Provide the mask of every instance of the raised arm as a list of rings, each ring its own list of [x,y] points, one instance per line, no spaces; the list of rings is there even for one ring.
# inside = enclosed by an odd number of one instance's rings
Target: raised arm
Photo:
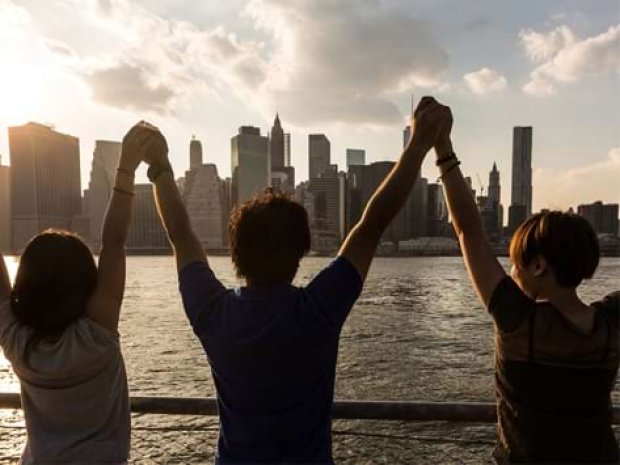
[[[148,132],[146,128],[139,124],[131,129],[123,139],[121,156],[116,174],[114,189],[105,215],[102,232],[102,246],[99,258],[97,284],[95,291],[88,304],[87,314],[89,318],[112,331],[116,331],[118,327],[119,317],[125,286],[125,244],[130,220],[132,203],[134,192],[134,173],[142,158],[142,153]]]
[[[486,234],[473,196],[469,187],[465,181],[459,167],[459,163],[454,154],[450,137],[451,123],[441,134],[435,147],[437,155],[437,163],[440,169],[446,199],[453,226],[458,238],[469,276],[482,303],[487,307],[497,284],[505,277],[505,272],[494,254]]]
[[[206,262],[207,258],[202,245],[192,229],[188,214],[178,189],[168,157],[168,150],[165,138],[158,130],[153,137],[154,139],[146,154],[146,160],[150,165],[148,176],[154,186],[154,194],[159,215],[164,226],[175,254],[177,266],[179,271],[191,262]]]
[[[338,254],[348,259],[353,265],[363,279],[365,279],[377,246],[384,231],[405,203],[411,191],[420,170],[424,157],[434,144],[440,128],[446,118],[447,108],[440,105],[431,97],[424,97],[420,102],[414,113],[412,124],[413,131],[409,142],[397,163],[372,196],[369,201],[360,220],[351,231],[345,240]]]
[[[11,286],[9,277],[8,273],[2,252],[0,250],[0,302],[3,302],[10,297],[11,291]]]

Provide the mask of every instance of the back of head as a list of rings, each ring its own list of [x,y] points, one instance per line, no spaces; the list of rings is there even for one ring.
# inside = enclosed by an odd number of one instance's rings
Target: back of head
[[[527,219],[517,230],[513,236],[510,246],[510,255],[512,262],[519,266],[524,267],[530,264],[534,257],[539,256],[544,258],[553,271],[557,282],[561,287],[576,288],[585,279],[592,278],[599,262],[599,246],[596,234],[592,227],[586,219],[576,214],[557,211],[549,211],[536,214]]]
[[[66,231],[48,230],[33,238],[26,247],[21,257],[11,297],[11,306],[15,317],[19,322],[32,328],[35,342],[46,336],[58,334],[85,313],[87,303],[95,288],[97,279],[97,270],[92,253],[83,241],[77,236]]]
[[[253,285],[266,285],[290,283],[296,274],[300,260],[310,250],[310,234],[307,214],[304,208],[282,193],[268,189],[262,194],[257,196],[234,209],[231,215],[229,226],[232,256],[238,276],[244,278]]]

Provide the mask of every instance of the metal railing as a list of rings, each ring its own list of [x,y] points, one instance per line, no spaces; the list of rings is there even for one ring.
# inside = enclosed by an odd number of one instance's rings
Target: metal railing
[[[490,423],[496,421],[496,407],[495,403],[475,402],[433,402],[411,401],[359,401],[335,400],[333,408],[333,419],[340,419],[423,421],[473,422]],[[131,401],[131,411],[137,413],[213,416],[218,415],[216,399],[210,398],[145,397],[141,396],[132,396]],[[21,409],[20,395],[15,393],[0,393],[0,409]],[[613,424],[620,425],[620,407],[613,406]]]

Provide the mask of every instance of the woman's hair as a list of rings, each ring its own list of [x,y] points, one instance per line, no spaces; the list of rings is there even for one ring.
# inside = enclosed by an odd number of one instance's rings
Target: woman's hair
[[[95,289],[97,280],[97,270],[92,252],[78,236],[66,231],[56,230],[47,230],[32,239],[27,245],[21,257],[11,296],[11,306],[14,316],[19,322],[33,329],[33,333],[26,346],[24,357],[27,363],[30,352],[35,345],[46,337],[60,334],[72,323],[85,313],[87,302]]]
[[[515,265],[522,267],[529,265],[536,255],[544,258],[553,271],[558,284],[563,287],[575,288],[585,279],[592,278],[599,262],[599,246],[596,234],[589,222],[584,218],[576,214],[557,211],[550,211],[536,214],[527,219],[517,230],[513,236],[510,246],[510,258]]]
[[[231,214],[229,225],[229,231],[231,243],[232,259],[239,277],[244,277],[254,285],[267,285],[291,282],[296,274],[300,260],[310,250],[310,233],[307,212],[302,206],[280,192],[268,188],[264,193],[236,207]]]

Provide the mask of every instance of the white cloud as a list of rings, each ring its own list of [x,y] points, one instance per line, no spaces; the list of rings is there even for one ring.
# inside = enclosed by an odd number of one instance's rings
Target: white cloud
[[[468,87],[473,93],[482,95],[490,93],[499,92],[505,89],[507,85],[507,81],[505,77],[496,71],[485,67],[475,72],[469,73],[464,75],[463,78]]]
[[[286,114],[290,124],[300,126],[316,124],[345,123],[379,125],[400,123],[403,115],[391,99],[397,92],[410,91],[420,94],[420,89],[447,89],[440,76],[447,66],[448,57],[432,36],[426,23],[412,18],[404,5],[389,6],[378,0],[289,0],[248,0],[242,11],[241,21],[255,25],[255,30],[245,30],[242,41],[233,31],[222,26],[203,28],[192,22],[164,18],[129,0],[62,0],[38,8],[33,1],[25,1],[26,7],[37,23],[37,30],[50,55],[82,79],[94,100],[105,105],[164,113],[172,112],[180,102],[189,100],[199,92],[210,92],[226,98],[232,95],[251,100],[259,113],[270,114],[277,109]],[[71,14],[71,27],[67,28],[64,18]]]
[[[530,30],[521,31],[520,38],[527,55],[533,62],[540,63],[530,74],[530,79],[525,85],[523,89],[525,93],[537,96],[545,96],[553,94],[558,83],[568,83],[577,81],[588,75],[602,75],[610,73],[620,73],[620,25],[616,25],[601,34],[581,40],[566,26],[560,26],[547,33],[540,33]]]
[[[604,202],[620,203],[620,186],[617,182],[620,178],[620,146],[609,151],[605,160],[592,164],[571,169],[563,173],[539,169],[534,171],[533,176],[534,193],[537,206],[566,209],[570,207],[575,207],[579,204],[600,200]]]

